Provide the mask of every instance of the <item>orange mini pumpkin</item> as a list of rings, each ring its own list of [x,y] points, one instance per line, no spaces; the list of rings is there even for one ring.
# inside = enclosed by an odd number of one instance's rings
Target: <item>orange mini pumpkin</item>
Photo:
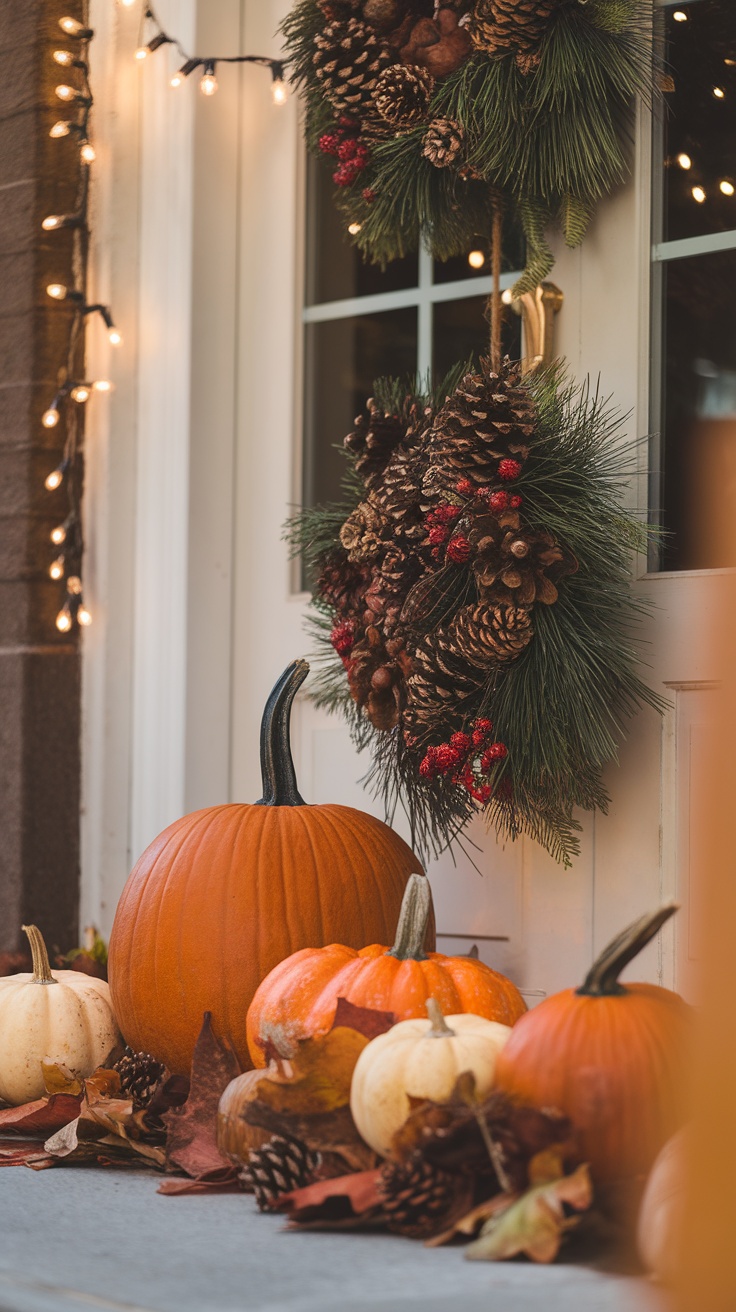
[[[249,1067],[245,1015],[258,984],[276,964],[297,949],[342,940],[356,947],[392,932],[408,877],[421,866],[403,839],[375,817],[341,805],[306,805],[298,792],[289,740],[289,717],[294,697],[310,668],[305,661],[294,662],[284,673],[269,697],[261,727],[262,798],[259,803],[216,806],[190,814],[170,825],[141,856],[119,900],[109,946],[109,981],[116,1015],[127,1042],[135,1049],[149,1051],[176,1073],[187,1073],[204,1011],[211,1011],[216,1032],[231,1042],[244,1069]]]
[[[334,1019],[338,998],[343,997],[355,1005],[393,1012],[397,1021],[426,1016],[427,999],[433,997],[445,1014],[470,1013],[511,1026],[527,1009],[514,983],[476,959],[424,951],[431,906],[431,890],[426,876],[414,874],[406,886],[393,948],[374,944],[359,951],[343,943],[296,952],[272,971],[258,988],[248,1013],[247,1026],[249,1052],[256,1067],[265,1065],[263,1044],[270,1040],[285,1054],[298,1040],[328,1032]]]
[[[581,988],[565,990],[542,1001],[514,1029],[498,1061],[495,1086],[520,1101],[543,1107],[555,1107],[569,1117],[579,1137],[582,1153],[591,1166],[594,1180],[613,1207],[627,1210],[635,1200],[661,1147],[683,1122],[686,1112],[686,1071],[689,1047],[689,1009],[679,995],[665,988],[644,983],[622,985],[617,976],[648,943],[677,908],[671,904],[637,921],[610,943],[594,963]]]

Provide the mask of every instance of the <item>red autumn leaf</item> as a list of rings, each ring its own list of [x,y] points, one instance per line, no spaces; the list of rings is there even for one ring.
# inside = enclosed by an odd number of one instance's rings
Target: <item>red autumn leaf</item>
[[[240,1072],[238,1061],[231,1047],[216,1036],[211,1027],[211,1013],[206,1012],[192,1059],[190,1094],[183,1106],[168,1111],[162,1118],[167,1130],[167,1168],[181,1171],[196,1179],[230,1166],[217,1147],[216,1130],[219,1100],[226,1087]]]
[[[345,998],[339,996],[332,1029],[344,1027],[356,1030],[370,1040],[392,1028],[396,1023],[396,1016],[391,1012],[387,1012],[355,1005]]]
[[[282,1196],[278,1200],[277,1209],[289,1212],[289,1222],[294,1225],[317,1225],[323,1228],[329,1228],[333,1225],[343,1229],[348,1224],[361,1225],[381,1209],[381,1196],[379,1189],[381,1167],[370,1170],[317,1182]]]
[[[78,1117],[83,1095],[56,1094],[46,1098],[42,1098],[18,1107],[0,1110],[0,1132],[5,1133],[11,1132],[29,1136],[48,1137]]]
[[[15,1141],[5,1141],[0,1138],[0,1167],[7,1166],[28,1166],[42,1170],[44,1166],[53,1165],[53,1159],[44,1149],[43,1142],[39,1140],[29,1141],[22,1143]]]

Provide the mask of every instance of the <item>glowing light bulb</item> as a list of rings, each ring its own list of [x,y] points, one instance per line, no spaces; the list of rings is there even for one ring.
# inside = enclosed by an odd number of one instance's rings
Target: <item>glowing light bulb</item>
[[[53,58],[56,63],[62,66],[68,67],[72,65],[74,61],[74,57],[71,52],[64,50],[55,50],[53,53]]]
[[[80,404],[86,403],[88,401],[91,394],[91,388],[85,384],[81,384],[72,388],[70,394],[73,400]]]
[[[288,96],[287,88],[282,78],[275,78],[272,84],[272,97],[275,105],[282,105],[286,103]]]
[[[67,294],[67,290],[66,286],[62,284],[53,283],[47,285],[46,292],[49,297],[56,300],[64,300]]]
[[[82,580],[77,576],[70,576],[67,580],[67,590],[70,595],[80,596],[82,592]]]
[[[42,417],[42,423],[45,428],[55,428],[59,422],[60,417],[60,413],[55,405],[46,410]]]
[[[108,330],[108,340],[112,346],[119,346],[122,342],[122,336],[118,330],[114,327],[113,327]]]
[[[52,138],[61,138],[70,134],[72,124],[67,121],[57,121],[51,128],[48,135]]]
[[[718,86],[713,86],[712,93],[715,98],[719,100],[725,98],[725,91],[722,87]]]
[[[722,179],[719,185],[720,190],[724,195],[729,197],[733,196],[736,189],[733,182],[727,179]]]
[[[83,162],[90,164],[94,162],[96,158],[96,153],[94,148],[91,143],[85,142],[81,145],[80,152],[80,156]]]
[[[200,90],[203,95],[208,96],[214,95],[218,89],[218,85],[213,64],[209,64],[205,67],[205,71],[200,81]]]
[[[57,614],[55,623],[58,630],[64,633],[70,631],[72,624],[72,616],[67,604],[65,604],[61,611]]]
[[[511,289],[507,288],[502,293],[501,298],[502,302],[506,305],[511,305],[513,302],[513,295]]]
[[[134,56],[136,60],[141,61],[145,60],[149,53],[148,46],[141,46],[136,49]]]
[[[359,222],[351,222],[348,227],[348,231],[350,235],[355,236],[360,232],[362,228],[362,224]]]
[[[62,226],[63,222],[63,216],[57,215],[49,215],[44,218],[42,222],[42,228],[47,231],[56,229]]]
[[[485,263],[485,256],[483,252],[479,250],[473,250],[468,255],[468,263],[472,269],[481,269]]]
[[[86,30],[81,22],[69,16],[65,16],[58,20],[59,27],[69,35],[76,36]]]
[[[183,84],[184,80],[183,76],[180,72],[176,72],[170,79],[170,86],[173,88],[177,88]]]
[[[693,198],[698,204],[703,203],[706,199],[706,193],[702,186],[693,186],[691,193]]]
[[[54,528],[51,532],[50,539],[53,544],[58,546],[65,542],[66,538],[66,527],[62,524]]]
[[[676,160],[677,164],[684,170],[689,170],[692,166],[692,158],[685,152],[681,152],[677,155]]]
[[[680,23],[688,21],[688,15],[682,10],[676,10],[673,14],[673,20]]]
[[[54,560],[49,568],[49,574],[52,579],[57,580],[62,579],[64,572],[64,560],[63,556],[60,556]]]
[[[68,102],[76,99],[77,94],[74,88],[66,84],[60,84],[55,89],[56,97],[65,102]]]
[[[84,627],[89,627],[92,623],[92,616],[88,609],[82,604],[77,611],[77,620],[80,625]]]
[[[104,393],[110,393],[113,389],[113,384],[108,380],[98,380],[92,383],[92,389],[97,392]]]
[[[64,476],[61,468],[59,467],[49,473],[45,480],[45,488],[49,491],[54,491],[61,485]]]
[[[121,0],[122,7],[131,7],[135,2],[135,0]]]

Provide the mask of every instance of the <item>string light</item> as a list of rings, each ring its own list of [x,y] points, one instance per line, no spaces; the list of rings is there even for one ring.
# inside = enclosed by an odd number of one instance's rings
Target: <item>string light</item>
[[[108,339],[110,344],[115,347],[120,345],[122,342],[122,336],[118,330],[113,326],[108,331]]]
[[[508,306],[512,304],[514,298],[511,289],[507,288],[502,292],[501,297],[502,303]]]
[[[697,185],[692,188],[691,193],[694,200],[698,203],[703,203],[706,199],[706,192],[702,186]]]
[[[53,59],[58,64],[65,67],[71,67],[74,63],[74,56],[71,52],[64,50],[55,50],[53,53]]]
[[[285,104],[288,98],[288,90],[284,78],[284,71],[283,64],[275,61],[272,64],[272,98],[275,105],[279,106]]]
[[[212,60],[206,63],[204,73],[200,81],[200,90],[204,96],[212,96],[218,91],[218,83],[215,74],[215,64]]]
[[[52,563],[49,568],[49,574],[52,579],[56,581],[60,580],[64,575],[65,564],[64,563],[64,556],[60,554]]]
[[[92,623],[92,615],[85,605],[80,605],[77,611],[76,616],[78,624],[84,627],[89,627]]]
[[[134,58],[139,61],[145,60],[147,58],[149,51],[147,46],[141,46],[136,49],[134,54]]]
[[[49,491],[53,491],[60,487],[63,481],[69,461],[63,460],[60,465],[48,474],[45,480],[44,487]]]
[[[71,631],[73,621],[70,608],[66,601],[61,611],[57,614],[55,623],[58,630],[63,633]]]
[[[52,529],[50,536],[50,539],[53,544],[58,546],[66,541],[67,533],[67,529],[65,524],[61,524]]]
[[[684,170],[689,170],[692,166],[692,158],[685,152],[680,152],[676,157],[677,164]]]
[[[734,195],[736,188],[731,180],[727,179],[722,179],[719,184],[719,188],[723,195],[730,197]]]
[[[77,576],[73,575],[67,578],[67,590],[70,595],[75,596],[81,596],[82,592],[82,580]]]
[[[680,23],[688,21],[688,15],[682,10],[676,10],[673,14],[673,20]]]
[[[56,86],[55,91],[56,97],[65,102],[75,101],[84,98],[75,89],[67,84],[61,84]]]
[[[715,98],[720,100],[725,98],[725,91],[722,87],[718,86],[713,86],[712,93]]]
[[[64,300],[67,295],[67,289],[65,285],[56,283],[47,284],[46,291],[48,296],[53,299],[58,300]]]
[[[90,164],[94,162],[96,158],[96,153],[94,148],[91,143],[86,141],[82,143],[80,150],[80,156],[83,162],[87,164]]]
[[[65,137],[71,133],[73,126],[69,121],[57,121],[51,128],[48,135],[53,139]]]
[[[484,266],[485,262],[485,254],[480,250],[473,250],[467,255],[468,263],[471,268],[478,270]]]
[[[285,104],[288,98],[288,90],[284,75],[284,65],[282,61],[262,56],[189,56],[178,39],[168,34],[161,25],[151,5],[146,5],[143,9],[135,58],[143,61],[156,50],[165,45],[175,46],[183,63],[169,78],[169,86],[175,89],[181,87],[186,79],[197,69],[203,69],[199,84],[202,94],[212,97],[218,90],[216,66],[223,63],[234,64],[251,63],[270,69],[272,77],[272,96],[274,104],[279,106]],[[150,40],[145,41],[146,28],[152,26],[157,30]]]
[[[348,225],[348,233],[352,236],[358,235],[362,228],[362,224],[359,222],[353,222]]]
[[[42,228],[46,231],[52,231],[58,229],[79,226],[80,222],[80,216],[75,214],[65,214],[63,215],[53,214],[45,217],[42,221]]]
[[[70,393],[71,398],[78,404],[83,404],[87,402],[91,394],[91,387],[86,384],[81,384],[72,387]]]
[[[62,31],[68,35],[84,41],[90,40],[94,34],[92,29],[88,28],[82,23],[72,17],[66,16],[58,19],[58,24]]]
[[[46,410],[42,416],[42,423],[45,428],[50,429],[58,425],[60,418],[60,413],[55,402],[53,405]]]
[[[113,385],[111,381],[107,380],[97,380],[92,383],[92,387],[93,391],[103,393],[110,393],[113,389]]]

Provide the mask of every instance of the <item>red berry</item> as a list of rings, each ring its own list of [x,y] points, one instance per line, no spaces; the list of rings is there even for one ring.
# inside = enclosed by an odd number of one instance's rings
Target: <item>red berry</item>
[[[459,517],[462,512],[462,507],[451,504],[442,504],[436,508],[435,513],[439,521],[443,523],[448,523]]]
[[[358,131],[358,126],[348,115],[341,115],[338,121],[340,127],[356,132]]]
[[[461,478],[456,485],[456,489],[461,495],[468,496],[473,495],[475,490],[474,486],[470,480],[466,478]]]
[[[472,744],[470,736],[462,732],[455,732],[450,739],[450,745],[459,753],[464,756],[468,753]]]
[[[470,557],[471,551],[471,547],[467,538],[462,534],[455,534],[450,540],[447,547],[447,553],[451,560],[458,564],[463,564],[467,562]]]
[[[431,552],[432,557],[434,560],[439,561],[441,557],[441,547],[434,547]]]
[[[325,133],[320,137],[318,142],[319,148],[323,153],[337,155],[341,144],[340,137],[334,133]]]
[[[376,198],[377,193],[371,188],[364,188],[362,194],[363,199],[369,204],[373,202]]]
[[[426,755],[421,762],[419,766],[419,772],[422,777],[426,779],[433,779],[436,773],[436,767],[433,760],[430,760],[429,755]]]
[[[508,493],[504,491],[497,491],[491,493],[488,499],[488,503],[491,510],[497,513],[505,510],[509,507],[510,501]]]
[[[473,788],[472,793],[473,798],[482,804],[487,804],[490,800],[492,795],[492,791],[489,785],[483,785],[478,788]]]
[[[430,544],[434,546],[440,545],[447,541],[449,534],[447,529],[441,525],[436,525],[430,528],[428,537]]]
[[[439,746],[436,750],[436,755],[434,759],[438,772],[445,774],[459,764],[459,753],[448,743]]]
[[[523,498],[519,495],[515,495],[510,498],[510,506],[514,509],[520,508],[523,502]]]
[[[347,656],[352,649],[354,644],[355,638],[352,624],[348,621],[342,621],[333,628],[331,634],[331,642],[336,652],[343,657]]]
[[[491,721],[487,719],[477,719],[473,725],[472,742],[474,746],[479,747],[485,742],[492,731],[493,726]]]
[[[347,161],[353,159],[356,154],[358,144],[356,138],[346,138],[338,145],[337,156],[342,161]]]
[[[360,171],[360,167],[355,159],[340,164],[337,169],[333,174],[333,180],[336,185],[341,187],[350,185],[355,179]]]
[[[503,743],[495,742],[486,750],[481,759],[481,768],[485,773],[492,767],[495,762],[504,759],[508,754],[508,749]]]
[[[522,464],[514,459],[506,458],[500,461],[498,468],[498,476],[505,481],[511,481],[519,477],[522,470]]]

